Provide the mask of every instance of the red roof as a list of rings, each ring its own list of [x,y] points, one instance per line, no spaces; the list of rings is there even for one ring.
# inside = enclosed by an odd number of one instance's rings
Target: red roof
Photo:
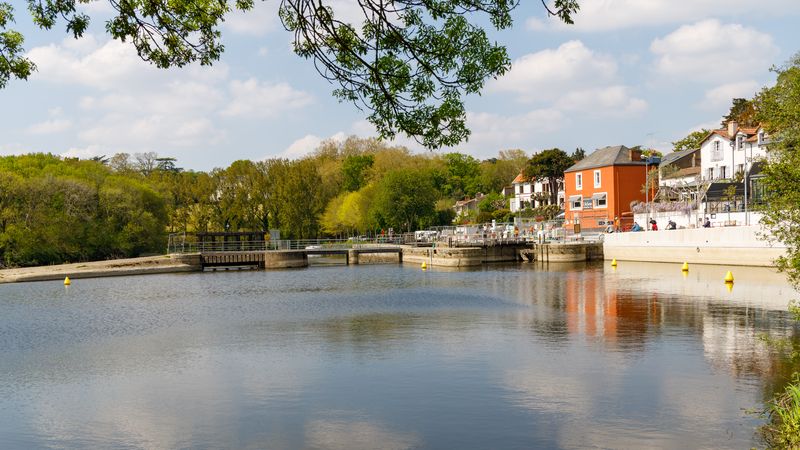
[[[757,136],[758,131],[761,127],[740,127],[737,129],[737,133],[743,133],[747,136],[748,142],[753,136]],[[734,137],[729,135],[727,127],[721,129],[716,129],[711,131],[702,142],[703,142],[713,135],[716,134],[724,138],[733,141]]]
[[[529,178],[525,177],[523,173],[521,171],[517,176],[512,182],[512,184],[519,184],[529,182],[531,181],[531,178]]]

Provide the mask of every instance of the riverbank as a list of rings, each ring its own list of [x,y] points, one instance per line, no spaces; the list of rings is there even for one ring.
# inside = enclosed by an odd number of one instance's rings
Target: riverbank
[[[198,271],[197,267],[186,263],[178,258],[174,258],[169,255],[112,260],[87,262],[57,265],[17,268],[0,270],[0,283],[60,280],[68,276],[73,279],[148,274],[185,272]]]

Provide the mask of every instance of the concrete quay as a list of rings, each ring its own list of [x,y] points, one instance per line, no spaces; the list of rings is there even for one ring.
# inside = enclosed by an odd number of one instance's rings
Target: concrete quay
[[[604,234],[603,247],[604,259],[609,260],[614,259],[627,261],[662,262],[748,266],[773,267],[775,259],[785,254],[786,246],[780,243],[772,243],[760,237],[767,234],[767,230],[760,226],[745,226],[702,228]]]

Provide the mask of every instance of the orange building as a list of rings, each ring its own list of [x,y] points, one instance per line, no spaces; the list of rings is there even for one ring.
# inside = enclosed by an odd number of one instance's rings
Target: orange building
[[[646,166],[639,150],[630,149],[624,146],[614,146],[598,149],[566,170],[564,175],[565,195],[565,225],[570,226],[580,224],[582,230],[591,229],[601,229],[614,222],[615,217],[620,217],[622,227],[627,229],[632,225],[631,204],[634,200],[645,201],[645,194],[641,191],[645,183],[647,169],[656,170],[658,165]]]

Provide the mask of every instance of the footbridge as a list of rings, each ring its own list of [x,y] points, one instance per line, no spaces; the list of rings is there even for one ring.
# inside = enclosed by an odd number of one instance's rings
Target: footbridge
[[[403,254],[399,239],[380,238],[371,241],[347,239],[276,240],[269,239],[261,233],[203,233],[174,235],[170,235],[169,253],[185,255],[184,259],[203,269],[259,268],[266,269],[308,267],[309,257],[324,256],[343,256],[345,265],[358,264],[364,255],[396,255],[396,262],[402,263]]]

